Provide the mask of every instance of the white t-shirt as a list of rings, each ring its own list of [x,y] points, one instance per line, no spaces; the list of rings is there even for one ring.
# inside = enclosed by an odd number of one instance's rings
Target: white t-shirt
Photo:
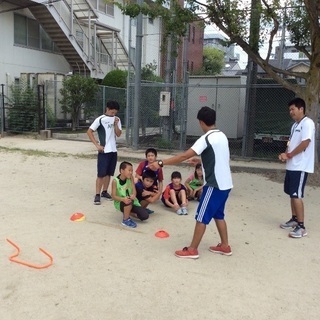
[[[301,171],[310,173],[314,173],[315,141],[315,125],[312,119],[305,117],[299,122],[300,123],[296,122],[292,125],[290,139],[287,152],[291,152],[293,150],[303,141],[310,139],[310,142],[307,148],[302,152],[294,156],[286,161],[286,169],[293,171]]]
[[[224,133],[217,129],[209,131],[200,137],[194,144],[191,148],[199,155],[201,155],[202,164],[204,181],[204,185],[214,187],[220,190],[227,190],[233,188],[230,166],[230,154],[229,149],[228,140]]]
[[[112,152],[116,152],[117,151],[116,144],[116,136],[115,132],[114,127],[115,116],[101,115],[100,117],[96,118],[89,128],[93,130],[93,131],[97,131],[100,145],[104,146],[104,153]],[[119,118],[118,127],[122,131],[122,127],[120,119]]]

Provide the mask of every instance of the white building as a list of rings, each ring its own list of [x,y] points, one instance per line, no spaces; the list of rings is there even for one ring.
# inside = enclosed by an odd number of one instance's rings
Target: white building
[[[127,70],[130,62],[134,65],[134,59],[129,59],[129,51],[134,58],[136,30],[135,20],[123,15],[118,7],[113,4],[108,4],[103,0],[5,0],[0,2],[0,28],[1,32],[0,51],[0,84],[5,84],[7,88],[13,82],[20,77],[21,73],[30,75],[40,73],[60,74],[64,75],[71,72],[89,75],[94,78],[103,79],[106,74],[116,68]],[[161,20],[157,19],[152,20],[145,17],[143,25],[142,66],[151,63],[158,65],[160,71]]]

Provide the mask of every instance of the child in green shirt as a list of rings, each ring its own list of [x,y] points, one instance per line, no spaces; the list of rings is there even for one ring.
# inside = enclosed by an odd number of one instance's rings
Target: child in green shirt
[[[142,221],[148,219],[149,215],[145,208],[141,207],[140,203],[136,197],[136,191],[133,178],[133,167],[131,163],[125,161],[120,164],[119,169],[120,173],[112,182],[112,199],[114,200],[114,204],[115,208],[123,213],[122,225],[132,228],[134,228],[138,225],[130,218],[130,215],[140,219]]]

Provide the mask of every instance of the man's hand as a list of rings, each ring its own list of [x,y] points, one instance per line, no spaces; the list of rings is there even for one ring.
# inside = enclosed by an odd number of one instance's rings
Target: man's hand
[[[281,153],[278,157],[280,161],[284,162],[289,159],[286,153]]]
[[[155,171],[159,169],[160,167],[160,166],[156,160],[155,162],[148,164],[148,165],[147,167],[152,170]]]

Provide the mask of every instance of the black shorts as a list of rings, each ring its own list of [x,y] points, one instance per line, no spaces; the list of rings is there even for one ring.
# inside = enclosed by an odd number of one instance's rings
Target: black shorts
[[[117,162],[117,152],[101,153],[99,151],[97,161],[97,175],[100,179],[106,176],[113,176],[114,174]]]
[[[303,198],[304,196],[304,190],[308,175],[308,173],[301,171],[294,171],[286,170],[286,172],[284,184],[284,192],[290,196],[290,198]]]

